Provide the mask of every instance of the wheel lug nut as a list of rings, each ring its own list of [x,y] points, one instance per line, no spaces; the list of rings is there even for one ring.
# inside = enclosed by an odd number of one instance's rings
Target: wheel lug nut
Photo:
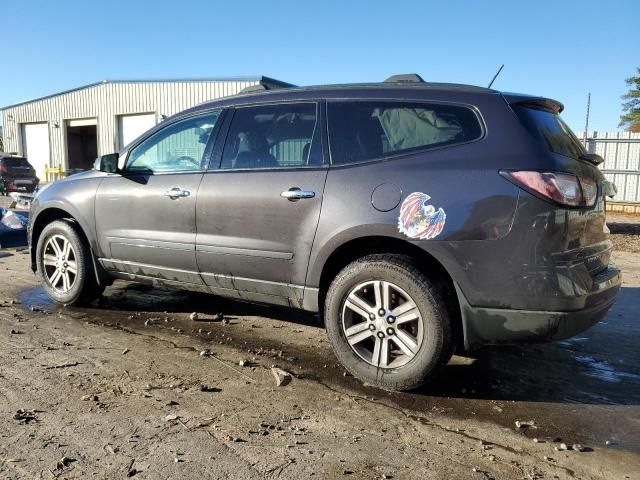
[[[395,321],[395,317],[391,316],[390,316],[387,318],[387,322],[390,323],[394,323]]]
[[[375,325],[374,324],[370,324],[369,327],[369,328],[371,331],[375,331],[376,329]]]
[[[389,335],[393,335],[394,333],[394,329],[390,327],[388,328],[387,329],[387,334]]]
[[[380,310],[379,308],[378,315],[380,316],[384,316],[385,312],[385,310],[381,308]]]
[[[375,315],[372,313],[370,313],[369,316],[370,320],[374,320],[375,319]]]
[[[377,333],[377,336],[380,338],[384,338],[385,336],[384,332],[381,331]]]

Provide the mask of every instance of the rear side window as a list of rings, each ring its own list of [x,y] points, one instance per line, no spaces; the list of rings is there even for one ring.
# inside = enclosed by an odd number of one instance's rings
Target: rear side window
[[[584,147],[571,130],[557,114],[544,110],[527,107],[520,105],[512,105],[513,109],[520,119],[522,123],[533,136],[544,144],[549,151],[562,155],[578,159],[587,152]]]
[[[349,102],[331,102],[327,104],[331,155],[333,164],[345,164],[375,159],[470,141],[480,138],[482,134],[482,128],[478,118],[472,109],[456,105],[434,104],[419,102],[355,101]]]
[[[299,103],[295,104],[265,105],[239,108],[235,111],[224,148],[221,168],[228,169],[290,168],[321,164],[323,159],[316,155],[317,149],[311,148],[316,125],[316,103]]]

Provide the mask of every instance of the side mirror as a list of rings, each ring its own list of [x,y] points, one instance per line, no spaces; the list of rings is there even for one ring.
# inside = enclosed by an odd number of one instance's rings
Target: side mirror
[[[94,166],[95,170],[101,171],[107,173],[116,173],[118,170],[118,165],[119,153],[111,153],[113,154],[104,155],[96,159]]]

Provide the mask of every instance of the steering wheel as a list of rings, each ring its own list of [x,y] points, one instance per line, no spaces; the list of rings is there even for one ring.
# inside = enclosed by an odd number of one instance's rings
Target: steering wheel
[[[177,158],[176,158],[175,162],[179,164],[189,164],[193,165],[195,169],[199,169],[200,167],[200,162],[196,161],[193,157],[188,156],[184,155],[186,156],[181,156]]]

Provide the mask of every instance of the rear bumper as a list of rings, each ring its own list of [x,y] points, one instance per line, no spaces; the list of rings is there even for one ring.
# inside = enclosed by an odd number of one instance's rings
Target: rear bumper
[[[607,269],[593,278],[591,290],[583,296],[581,303],[588,306],[579,310],[561,311],[519,310],[496,308],[475,307],[469,304],[458,286],[456,288],[461,309],[465,349],[472,350],[484,345],[529,343],[550,341],[568,338],[590,328],[604,317],[614,302],[621,286],[621,271],[614,265],[609,265]]]
[[[5,188],[10,192],[32,192],[38,186],[38,181],[34,178],[25,178],[3,177]]]

